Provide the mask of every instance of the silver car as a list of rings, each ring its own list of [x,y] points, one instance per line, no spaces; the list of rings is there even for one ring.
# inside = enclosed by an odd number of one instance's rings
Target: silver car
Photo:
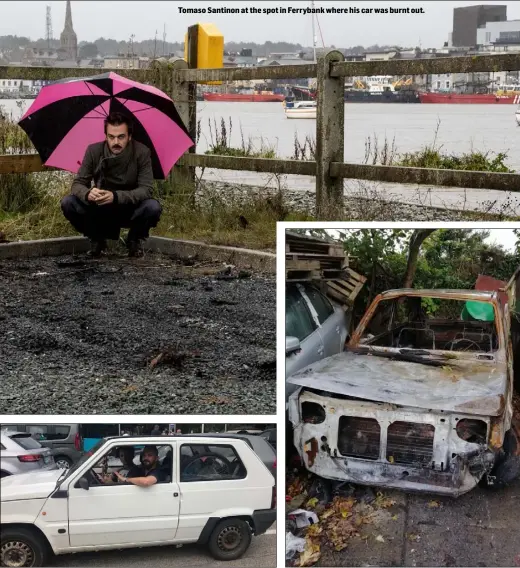
[[[37,470],[53,469],[57,468],[51,449],[42,447],[40,443],[33,438],[30,433],[9,431],[2,430],[0,434],[0,477],[29,472]]]
[[[315,286],[309,283],[296,283],[286,286],[286,377],[290,376],[299,370],[315,362],[343,351],[348,334],[351,314],[347,312],[338,304],[331,301]],[[286,384],[286,398],[298,387]]]

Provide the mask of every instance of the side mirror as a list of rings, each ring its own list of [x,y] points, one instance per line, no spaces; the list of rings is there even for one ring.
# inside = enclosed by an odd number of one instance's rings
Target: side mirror
[[[80,488],[88,491],[89,489],[89,483],[86,477],[81,477],[78,482],[78,484]]]
[[[291,336],[286,336],[286,355],[301,350],[300,341],[297,337]]]

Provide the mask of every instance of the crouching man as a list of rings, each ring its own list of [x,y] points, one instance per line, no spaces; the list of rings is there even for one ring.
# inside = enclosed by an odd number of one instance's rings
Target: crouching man
[[[82,163],[71,189],[71,194],[63,198],[61,205],[64,215],[77,231],[89,238],[91,242],[91,256],[98,258],[107,247],[107,239],[119,240],[120,228],[130,228],[126,242],[129,256],[141,256],[144,242],[148,238],[150,228],[155,227],[160,219],[161,207],[158,201],[152,198],[153,176],[150,150],[143,144],[132,139],[133,126],[129,117],[119,113],[112,113],[105,120],[105,140],[88,146]]]

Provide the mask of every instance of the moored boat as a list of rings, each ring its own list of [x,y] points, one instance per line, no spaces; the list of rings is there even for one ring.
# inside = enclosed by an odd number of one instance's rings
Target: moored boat
[[[295,101],[292,106],[285,108],[285,114],[288,119],[316,119],[317,113],[317,107],[316,102],[312,101]]]
[[[420,91],[419,96],[421,103],[426,104],[511,104],[520,104],[520,95],[498,95],[493,93],[489,94],[443,93],[421,92]]]
[[[280,102],[284,100],[285,96],[281,94],[270,93],[270,94],[255,93],[251,94],[239,93],[203,93],[203,97],[205,101],[232,102]]]

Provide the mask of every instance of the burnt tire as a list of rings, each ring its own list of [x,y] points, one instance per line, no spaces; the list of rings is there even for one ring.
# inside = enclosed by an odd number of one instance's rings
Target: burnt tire
[[[250,526],[246,521],[236,518],[230,518],[219,522],[214,529],[211,534],[208,541],[208,547],[211,554],[216,560],[229,561],[240,558],[250,546],[252,535]]]
[[[489,475],[495,477],[493,484],[488,484],[485,477],[481,480],[480,485],[491,490],[498,490],[507,486],[512,482],[520,477],[520,455],[514,455],[517,450],[517,443],[513,430],[509,430],[505,435],[502,454]]]
[[[317,498],[320,504],[326,504],[332,501],[333,496],[332,485],[330,481],[323,478],[315,477],[312,482],[310,487],[308,493],[309,498]]]
[[[498,490],[507,486],[520,477],[520,456],[508,456],[494,467],[490,475],[495,477],[492,485],[484,481],[484,484],[487,489],[494,490]]]
[[[7,527],[2,527],[0,539],[0,566],[6,566],[13,565],[22,568],[33,567],[33,568],[45,566],[50,554],[50,548],[48,544],[42,536],[33,530],[21,527],[17,528],[11,528]]]

